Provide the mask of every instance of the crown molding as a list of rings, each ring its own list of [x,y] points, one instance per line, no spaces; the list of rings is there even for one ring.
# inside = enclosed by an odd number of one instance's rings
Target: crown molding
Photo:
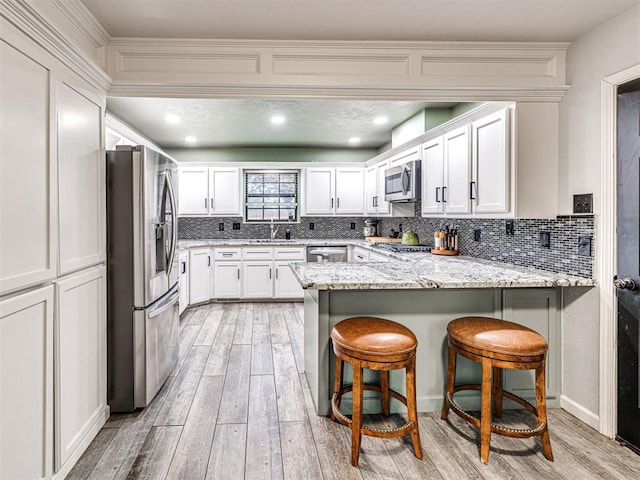
[[[81,32],[91,43],[95,48],[99,48],[107,46],[112,42],[112,37],[87,9],[82,3],[74,1],[70,2],[67,0],[50,0],[69,20],[77,30]]]
[[[85,53],[76,46],[25,0],[1,0],[0,5],[0,16],[56,59],[88,83],[91,88],[104,92],[108,91],[111,84],[111,79],[103,69],[87,57]]]

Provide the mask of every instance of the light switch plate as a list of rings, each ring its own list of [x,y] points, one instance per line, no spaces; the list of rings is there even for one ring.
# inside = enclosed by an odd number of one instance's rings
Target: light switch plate
[[[593,213],[593,194],[577,194],[573,196],[573,214],[584,214]]]

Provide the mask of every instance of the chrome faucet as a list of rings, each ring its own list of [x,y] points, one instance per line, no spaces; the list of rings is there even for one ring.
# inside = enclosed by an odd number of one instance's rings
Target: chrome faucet
[[[274,227],[274,224],[273,219],[271,219],[270,224],[270,239],[273,240],[274,240],[277,233],[278,233],[279,227]]]

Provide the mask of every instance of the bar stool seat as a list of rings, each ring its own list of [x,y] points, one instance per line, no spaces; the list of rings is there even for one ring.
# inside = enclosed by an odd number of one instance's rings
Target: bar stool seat
[[[491,433],[518,438],[541,437],[543,452],[547,460],[554,461],[548,431],[546,408],[546,389],[545,368],[548,345],[545,339],[535,331],[516,323],[485,317],[462,317],[452,321],[447,325],[449,353],[446,392],[441,417],[447,420],[449,408],[462,418],[480,429],[481,436],[480,455],[484,464],[488,463]],[[506,397],[518,403],[537,416],[538,423],[533,429],[516,429],[508,428],[492,423],[491,410],[492,396],[497,418],[502,416],[502,399]],[[535,369],[536,383],[536,407],[513,393],[503,390],[502,377],[502,369],[524,370]],[[455,375],[457,354],[482,364],[482,383],[455,386]],[[481,415],[480,419],[462,410],[454,401],[453,394],[465,390],[481,390]]]
[[[418,341],[411,330],[391,320],[373,317],[354,317],[342,321],[335,325],[331,333],[333,348],[336,358],[334,388],[331,404],[331,419],[351,428],[352,434],[351,464],[355,466],[358,464],[362,434],[383,438],[394,438],[411,434],[415,457],[422,459],[418,425],[415,389],[415,358]],[[391,429],[385,429],[363,426],[362,421],[362,399],[364,390],[373,390],[381,393],[382,409],[384,415],[390,415],[390,396],[407,405],[408,422],[402,426]],[[406,368],[406,397],[389,388],[389,371]],[[363,368],[381,371],[381,385],[363,385]],[[349,392],[353,392],[353,410],[351,420],[340,411],[341,396]],[[353,385],[343,386],[343,371],[345,361],[353,366]]]

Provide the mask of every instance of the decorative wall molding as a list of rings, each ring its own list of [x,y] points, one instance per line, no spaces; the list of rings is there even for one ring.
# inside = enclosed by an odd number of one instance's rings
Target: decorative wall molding
[[[111,83],[111,79],[100,66],[95,63],[66,37],[60,31],[57,27],[52,24],[25,0],[1,0],[0,5],[0,16],[49,54],[85,81],[91,89],[107,92]]]

